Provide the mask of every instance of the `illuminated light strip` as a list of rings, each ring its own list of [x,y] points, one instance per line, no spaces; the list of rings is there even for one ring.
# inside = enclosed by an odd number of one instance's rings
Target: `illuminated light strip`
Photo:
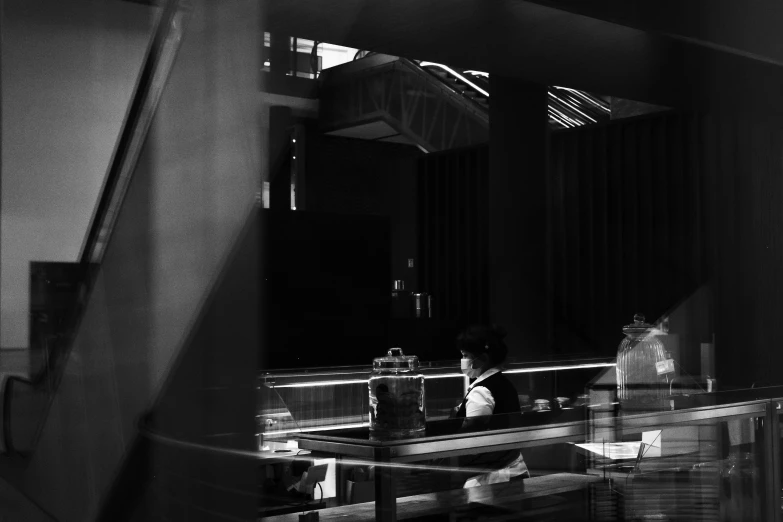
[[[479,92],[489,97],[489,93],[476,85],[469,80],[452,69],[444,65],[432,62],[421,61],[419,65],[422,67],[430,66],[439,67],[443,69],[458,78],[472,87]]]
[[[596,363],[592,364],[588,364],[573,366],[557,366],[551,367],[529,368],[510,370],[503,370],[503,373],[509,374],[512,373],[530,373],[546,371],[552,371],[570,369],[599,368],[597,367],[612,367],[616,366],[616,363]]]
[[[592,104],[607,112],[611,112],[611,109],[606,107],[602,104],[597,102],[593,99],[586,95],[582,92],[575,89],[564,87],[558,86],[554,86],[555,88],[560,89],[571,92],[576,95],[579,96],[587,101]]]
[[[555,112],[550,109],[548,112],[551,117],[557,122],[564,127],[568,128],[572,128],[574,126],[573,125],[559,117]]]
[[[368,379],[356,379],[354,380],[319,381],[317,381],[306,383],[299,383],[276,385],[266,384],[264,385],[270,388],[289,388],[312,387],[316,387],[336,385],[347,384],[367,384]],[[455,377],[463,377],[463,373],[447,373],[449,374],[427,375],[424,376],[425,379],[450,378]]]
[[[347,380],[325,381],[318,381],[301,383],[274,385],[267,384],[266,386],[270,388],[289,388],[312,387],[328,386],[346,384],[366,384],[368,380]]]
[[[563,120],[568,122],[570,123],[572,127],[574,127],[582,125],[582,123],[573,119],[558,109],[554,107],[551,107],[552,110],[560,116]]]
[[[564,104],[568,105],[578,111],[580,108],[588,109],[585,107],[583,107],[584,101],[578,99],[570,93],[563,93],[559,95],[561,100]],[[587,114],[585,114],[586,117],[591,117]],[[567,97],[572,95],[572,98]]]
[[[548,112],[551,114],[556,116],[565,123],[571,124],[567,121],[567,117],[563,114],[556,108],[551,105],[548,108]]]
[[[572,93],[572,94],[581,98],[587,102],[607,112],[611,112],[610,108],[606,107],[606,105],[601,103],[594,98],[582,92],[571,89],[567,89],[567,91]]]
[[[561,102],[570,107],[575,111],[581,114],[585,117],[594,122],[598,122],[587,114],[581,111],[578,106],[575,102],[570,100],[564,96],[558,98]]]
[[[475,76],[480,76],[488,78],[489,77],[489,73],[483,72],[481,71],[467,70],[463,73],[470,74],[471,74]]]
[[[581,113],[578,109],[574,109],[570,104],[566,103],[563,99],[553,96],[553,97],[560,105],[564,111],[571,111]],[[576,119],[578,116],[572,117],[568,116],[571,120],[577,122],[577,125],[582,125],[586,124],[583,121]],[[588,115],[582,114],[584,116],[589,117]]]
[[[461,373],[449,373],[451,374],[446,374],[432,375],[428,376],[426,375],[424,376],[425,380],[428,379],[444,378],[461,377],[465,377],[465,375]]]
[[[561,98],[550,92],[549,91],[549,96],[550,96],[561,103],[569,107],[575,111],[593,122],[597,121],[581,111],[574,105],[570,102],[563,98]]]
[[[549,366],[533,368],[524,368],[520,369],[504,370],[504,373],[531,373],[549,371],[592,368],[605,367],[613,367],[617,363],[593,363],[573,366]],[[368,380],[360,380],[321,381],[305,383],[298,383],[278,385],[265,385],[270,388],[290,388],[313,387],[331,386],[345,384],[367,384]],[[464,377],[463,373],[448,373],[450,374],[428,375],[424,376],[425,380],[428,379],[447,378]]]
[[[550,112],[550,116],[554,121],[554,122],[565,128],[572,128],[572,125],[569,124],[561,120],[552,114]]]
[[[579,126],[583,123],[572,118],[558,108],[554,105],[550,105],[549,108],[559,115],[562,119],[570,123],[574,126]]]
[[[272,436],[280,434],[301,433],[332,430],[338,429],[359,428],[369,426],[369,422],[365,422],[361,423],[347,424],[304,428],[298,429],[268,431],[263,435]]]

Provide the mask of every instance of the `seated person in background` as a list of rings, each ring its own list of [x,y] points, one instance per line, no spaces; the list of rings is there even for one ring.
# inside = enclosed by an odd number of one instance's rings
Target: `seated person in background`
[[[464,419],[461,431],[477,431],[512,428],[519,425],[521,418],[521,410],[517,391],[514,386],[502,372],[502,365],[506,358],[508,349],[503,340],[507,333],[499,326],[491,326],[475,325],[468,328],[457,337],[457,345],[462,354],[461,365],[462,372],[473,380],[461,404],[454,409],[454,417]],[[463,467],[495,470],[472,477],[465,482],[464,488],[506,482],[514,478],[526,478],[530,476],[522,455],[518,450],[485,453],[461,458],[459,464]]]

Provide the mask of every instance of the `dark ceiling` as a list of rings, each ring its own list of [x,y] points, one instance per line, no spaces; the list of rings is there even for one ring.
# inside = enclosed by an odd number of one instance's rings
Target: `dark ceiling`
[[[760,112],[776,118],[783,115],[783,38],[774,38],[773,28],[783,26],[783,8],[769,0],[754,2],[731,2],[724,0],[655,1],[507,0],[263,0],[266,8],[262,23],[264,30],[281,35],[290,35],[418,59],[425,59],[529,80],[550,85],[562,85],[593,92],[674,107],[709,109],[720,107]]]

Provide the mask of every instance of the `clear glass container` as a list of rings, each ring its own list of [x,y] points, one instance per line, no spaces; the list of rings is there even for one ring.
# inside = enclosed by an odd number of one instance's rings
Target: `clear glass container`
[[[546,399],[537,399],[534,403],[533,411],[551,411],[550,405],[550,401]]]
[[[646,323],[643,315],[637,314],[634,318],[634,322],[622,328],[625,337],[618,347],[616,365],[617,387],[618,399],[624,408],[647,407],[657,408],[663,406],[663,401],[668,394],[668,384],[666,375],[659,375],[656,363],[666,360],[665,350],[662,342],[657,338],[656,331],[652,325]]]
[[[370,414],[370,433],[375,437],[400,438],[422,434],[426,428],[426,420],[424,386],[424,375],[420,373],[418,357],[404,355],[401,348],[391,348],[386,356],[374,359],[372,372],[368,382]]]

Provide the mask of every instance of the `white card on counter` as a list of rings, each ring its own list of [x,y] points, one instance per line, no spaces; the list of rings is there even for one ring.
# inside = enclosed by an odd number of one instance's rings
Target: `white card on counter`
[[[660,375],[674,372],[674,363],[673,359],[668,359],[661,361],[657,362],[656,365],[657,374]]]

